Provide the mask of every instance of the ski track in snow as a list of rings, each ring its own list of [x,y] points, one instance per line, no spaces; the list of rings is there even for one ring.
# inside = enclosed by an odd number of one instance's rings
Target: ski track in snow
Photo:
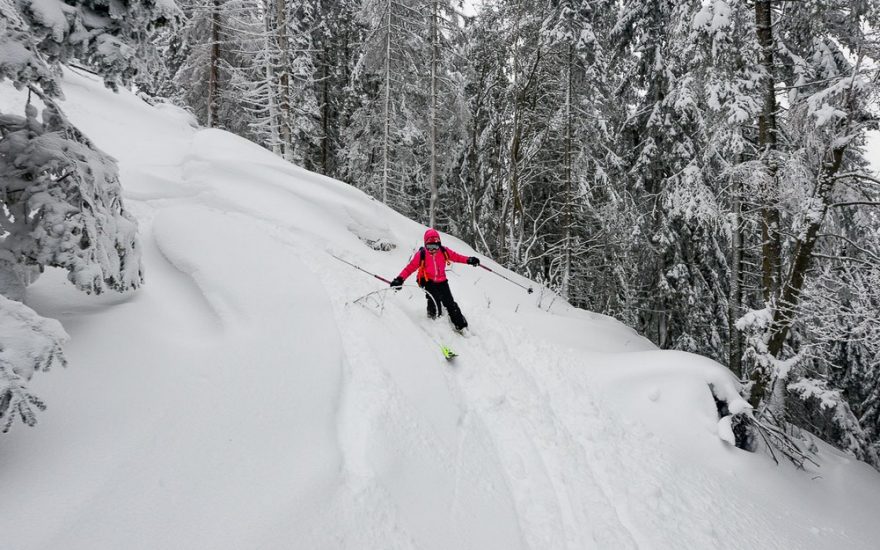
[[[525,367],[516,347],[503,339],[502,333],[488,329],[462,346],[468,363],[507,367],[504,371],[497,369],[485,372],[477,366],[461,383],[470,392],[469,400],[479,406],[479,414],[490,421],[495,428],[490,432],[503,434],[495,439],[499,452],[506,455],[508,482],[516,493],[521,517],[530,519],[533,524],[528,532],[537,534],[529,543],[530,548],[576,548],[599,547],[632,548],[633,542],[628,527],[614,514],[607,513],[608,509],[615,510],[613,504],[594,478],[593,473],[572,435],[557,416],[533,375]],[[591,407],[589,394],[581,393],[581,407]],[[482,326],[491,327],[489,318],[481,318],[476,320]],[[593,500],[588,503],[578,502],[579,496],[588,496]],[[485,341],[485,349],[481,350],[473,342]],[[601,532],[580,532],[586,527],[592,527]],[[541,473],[541,478],[533,479],[536,471]],[[484,357],[497,359],[480,361]]]
[[[377,281],[332,259],[330,251],[390,279],[417,246],[422,228],[345,185],[286,164],[261,148],[217,130],[196,131],[176,109],[151,110],[129,95],[106,95],[99,108],[87,100],[98,88],[83,77],[68,77],[69,115],[120,160],[127,205],[140,221],[148,280],[139,293],[95,300],[70,291],[56,272],[36,286],[30,301],[41,313],[60,318],[73,337],[68,371],[38,376],[33,386],[51,405],[36,431],[15,430],[0,451],[0,482],[19,498],[0,503],[0,528],[14,549],[207,548],[567,549],[784,548],[871,547],[872,536],[854,539],[840,516],[815,524],[820,508],[780,509],[775,491],[791,487],[789,501],[821,501],[821,486],[796,484],[809,474],[768,466],[766,458],[728,448],[717,439],[714,411],[704,380],[712,369],[684,354],[663,354],[611,319],[575,310],[542,294],[532,297],[480,270],[454,265],[449,280],[474,332],[467,338],[454,334],[445,315],[437,321],[426,320],[424,297],[415,289],[379,293],[367,303],[352,300],[377,289]],[[667,403],[681,394],[693,401],[677,419],[699,433],[685,435],[650,418],[679,413]],[[121,132],[113,113],[139,113],[140,134]],[[651,385],[647,362],[685,388]],[[449,343],[460,355],[452,363],[442,359],[437,342]],[[398,248],[377,253],[364,244],[379,239]],[[41,523],[25,521],[27,509],[44,511]],[[754,474],[769,485],[765,492],[749,485]],[[118,346],[94,345],[105,331]],[[148,327],[144,334],[126,330],[127,325]],[[78,465],[98,462],[78,476]]]

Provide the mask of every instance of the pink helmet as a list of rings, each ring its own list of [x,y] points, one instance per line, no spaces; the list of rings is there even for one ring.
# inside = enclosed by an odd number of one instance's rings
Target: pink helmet
[[[427,244],[433,242],[439,243],[441,241],[439,233],[435,229],[431,228],[425,232],[424,237],[424,243]]]

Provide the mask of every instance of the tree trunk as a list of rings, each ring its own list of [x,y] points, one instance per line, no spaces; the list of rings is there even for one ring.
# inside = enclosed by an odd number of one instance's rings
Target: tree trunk
[[[383,115],[384,119],[383,132],[383,143],[382,202],[388,204],[389,161],[390,133],[390,99],[391,77],[391,33],[392,29],[391,10],[391,1],[389,0],[386,5],[387,12],[386,33],[385,64],[385,87],[384,108]]]
[[[208,92],[207,126],[212,128],[217,127],[218,121],[218,106],[219,100],[218,96],[219,84],[220,32],[220,15],[221,9],[220,0],[213,0],[212,4],[211,19],[211,42],[209,60],[209,69]]]
[[[776,207],[777,137],[776,114],[777,109],[774,70],[772,0],[756,0],[755,6],[756,24],[756,34],[760,49],[758,62],[763,72],[761,83],[763,102],[762,109],[758,119],[758,144],[761,157],[765,167],[766,183],[759,199],[761,203],[761,284],[762,296],[765,304],[771,305],[778,292],[781,248],[779,233],[780,218]],[[750,401],[753,406],[758,407],[762,402],[772,381],[772,373],[767,365],[757,365],[750,374],[753,384]]]
[[[793,322],[794,316],[805,281],[813,250],[818,239],[818,233],[823,223],[828,207],[827,199],[831,192],[835,175],[839,171],[847,145],[832,148],[830,160],[825,163],[814,193],[815,204],[819,204],[819,210],[803,213],[810,221],[807,228],[797,240],[793,254],[791,266],[782,289],[782,293],[776,305],[768,337],[768,354],[778,358],[783,349],[784,343]],[[759,369],[752,375],[755,382],[749,402],[757,408],[768,396],[768,391],[772,392],[776,384],[773,378],[773,374],[765,369]]]
[[[289,161],[293,159],[291,111],[289,53],[287,0],[276,0],[276,29],[278,41],[279,55],[279,136],[283,158]]]
[[[517,214],[519,210],[519,174],[518,170],[519,164],[521,127],[520,120],[520,105],[514,105],[515,112],[513,119],[513,134],[510,147],[510,174],[508,190],[509,196],[509,209],[510,219],[507,227],[508,231],[508,268],[515,269],[519,260],[518,249],[515,240],[515,231],[517,219]]]
[[[814,196],[820,206],[819,212],[806,212],[806,217],[811,221],[802,237],[796,241],[792,263],[784,285],[781,297],[774,313],[771,336],[768,343],[768,350],[771,355],[778,356],[781,351],[786,337],[790,329],[807,273],[813,250],[818,239],[818,233],[828,209],[827,199],[831,192],[834,178],[841,166],[846,148],[846,144],[832,149],[829,160],[823,168]]]
[[[330,145],[330,140],[329,135],[331,111],[329,93],[330,80],[328,68],[329,61],[325,47],[324,53],[321,59],[322,100],[321,115],[322,120],[321,122],[322,128],[320,161],[321,171],[323,175],[330,175],[329,159],[330,155],[329,151]]]
[[[280,140],[278,123],[279,119],[279,113],[276,101],[277,99],[276,94],[277,90],[275,77],[274,62],[274,57],[267,52],[272,52],[272,43],[271,36],[275,29],[272,29],[271,18],[267,15],[264,19],[264,28],[265,34],[264,45],[266,52],[264,69],[267,86],[267,106],[270,137],[273,154],[282,155],[282,150]],[[264,0],[264,9],[266,14],[271,14],[271,0]]]
[[[743,375],[742,366],[742,335],[735,325],[742,312],[742,252],[743,242],[741,214],[742,216],[741,194],[742,182],[738,176],[734,176],[731,191],[732,221],[731,233],[732,237],[731,248],[730,295],[728,307],[728,329],[730,337],[729,352],[729,367],[740,379]]]
[[[572,160],[572,82],[573,47],[570,43],[567,49],[566,72],[565,111],[564,175],[565,183],[563,214],[563,267],[560,288],[560,295],[567,301],[570,297],[570,284],[572,265],[572,211],[573,193]]]
[[[757,0],[755,5],[757,38],[761,50],[759,63],[764,73],[762,83],[763,106],[758,122],[758,142],[765,165],[768,186],[762,207],[762,289],[765,302],[769,302],[778,290],[780,267],[781,245],[779,212],[776,206],[776,196],[777,162],[775,155],[777,148],[777,127],[776,114],[777,108],[774,69],[774,48],[772,10],[772,0]]]
[[[438,197],[437,170],[436,144],[437,136],[437,80],[439,49],[438,10],[438,1],[434,0],[432,4],[431,25],[431,102],[429,115],[430,119],[430,190],[429,213],[429,226],[434,227],[436,219],[436,209]]]

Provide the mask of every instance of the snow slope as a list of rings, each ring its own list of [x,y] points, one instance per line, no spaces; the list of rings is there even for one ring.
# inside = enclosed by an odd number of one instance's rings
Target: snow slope
[[[71,336],[68,369],[36,376],[31,386],[50,405],[35,429],[17,427],[0,441],[0,549],[375,549],[876,548],[880,533],[880,474],[820,443],[821,468],[803,472],[723,443],[709,386],[733,399],[736,384],[721,365],[695,355],[662,351],[612,319],[573,308],[546,293],[530,294],[482,270],[456,264],[449,280],[474,332],[468,339],[454,334],[445,319],[425,320],[423,297],[412,288],[355,299],[383,287],[378,281],[335,260],[332,253],[390,278],[397,274],[420,241],[423,228],[345,184],[293,167],[255,145],[221,131],[196,129],[186,114],[172,107],[150,107],[128,93],[113,95],[89,77],[66,75],[67,113],[97,144],[119,159],[128,206],[139,219],[147,271],[147,286],[132,294],[95,297],[77,293],[59,272],[48,272],[29,290],[28,303],[43,315],[60,319]],[[444,362],[436,342],[449,342],[461,355],[452,364]],[[4,107],[23,100],[8,87],[0,90]],[[472,249],[448,235],[445,244],[467,255]],[[375,251],[366,242],[394,243],[393,251]]]

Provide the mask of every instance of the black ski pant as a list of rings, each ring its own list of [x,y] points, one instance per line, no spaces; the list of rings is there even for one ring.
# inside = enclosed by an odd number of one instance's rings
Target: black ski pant
[[[426,296],[427,302],[427,316],[433,319],[441,315],[444,306],[448,312],[450,319],[457,330],[461,330],[469,325],[464,317],[459,307],[452,296],[448,281],[439,282],[431,281],[425,281],[422,286],[430,296]]]

